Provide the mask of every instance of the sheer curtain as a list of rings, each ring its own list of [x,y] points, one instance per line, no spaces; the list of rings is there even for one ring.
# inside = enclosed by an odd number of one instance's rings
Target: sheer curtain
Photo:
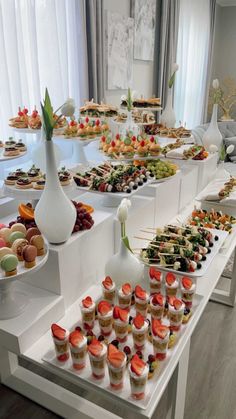
[[[201,123],[203,119],[204,109],[204,101],[207,81],[208,59],[210,36],[210,23],[211,19],[210,8],[210,0],[180,0],[179,31],[178,35],[177,58],[177,62],[179,65],[179,70],[177,74],[175,85],[174,105],[177,121],[186,124],[188,128],[192,128]]]
[[[46,86],[48,87],[54,107],[57,108],[68,97],[74,97],[77,107],[88,97],[87,56],[85,26],[85,13],[83,0],[0,0],[0,49],[1,53],[0,68],[0,137],[5,137],[11,134],[8,124],[8,119],[17,113],[18,106],[27,106],[31,111],[35,104],[38,108]]]

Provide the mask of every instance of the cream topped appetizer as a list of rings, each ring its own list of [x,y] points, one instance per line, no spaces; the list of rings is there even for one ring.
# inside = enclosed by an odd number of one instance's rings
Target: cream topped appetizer
[[[152,294],[161,292],[161,287],[162,283],[163,273],[160,271],[159,271],[153,267],[150,267],[149,272],[149,278],[150,292],[151,296]]]
[[[185,304],[186,307],[191,308],[194,294],[195,294],[196,286],[191,279],[187,277],[183,277],[181,280],[181,292],[182,300]]]
[[[114,306],[113,313],[113,324],[117,340],[120,342],[125,342],[127,339],[128,333],[129,315],[129,311],[125,309],[123,309],[118,306]]]
[[[102,379],[105,375],[105,368],[106,362],[107,348],[105,344],[101,342],[94,338],[88,346],[88,351],[92,372],[93,376],[97,379]]]
[[[135,288],[135,304],[136,314],[140,313],[140,314],[146,318],[147,317],[148,307],[149,296],[147,292],[139,285],[138,284]]]
[[[74,369],[79,370],[85,367],[86,362],[87,346],[87,340],[86,338],[81,331],[75,330],[69,334],[69,343],[72,360]]]
[[[155,319],[160,319],[163,317],[164,311],[165,301],[164,296],[160,293],[156,294],[154,294],[151,296],[150,303],[150,313],[152,318]]]
[[[166,357],[168,346],[169,341],[170,333],[169,327],[166,326],[161,324],[161,322],[157,319],[153,319],[152,324],[152,328],[153,346],[154,354],[157,360],[164,360]]]
[[[132,335],[135,349],[140,350],[141,350],[145,347],[146,339],[147,341],[148,328],[149,324],[147,320],[139,313],[138,313],[136,317],[133,319],[132,328]]]
[[[166,295],[169,296],[176,296],[178,290],[179,284],[179,283],[176,277],[172,272],[169,272],[166,274],[165,281]]]
[[[101,334],[105,336],[109,336],[110,335],[112,331],[113,319],[113,311],[112,306],[108,301],[104,300],[103,300],[101,301],[100,301],[97,308],[99,325],[100,326]]]
[[[90,296],[88,296],[82,300],[80,304],[81,313],[82,317],[82,321],[83,327],[84,329],[89,330],[93,329],[94,325],[95,317],[95,303]]]
[[[68,341],[69,336],[69,332],[65,329],[58,325],[54,323],[51,326],[52,337],[54,342],[55,349],[57,358],[58,361],[63,362],[67,361],[69,358],[69,339]]]
[[[130,284],[128,283],[124,283],[118,291],[118,302],[119,306],[123,309],[129,309],[131,305],[132,293],[132,288]]]
[[[115,298],[115,294],[116,289],[115,284],[112,280],[111,277],[107,276],[102,282],[102,286],[103,298],[108,301],[112,304],[114,304]]]
[[[149,369],[146,363],[141,359],[139,357],[136,353],[131,360],[129,367],[130,382],[131,388],[131,396],[136,399],[139,400],[144,398]]]
[[[112,344],[109,344],[108,346],[107,361],[109,373],[110,380],[110,384],[112,388],[117,390],[122,388],[123,387],[124,375],[126,366],[126,362],[127,358],[124,352],[117,349],[117,347]]]
[[[175,297],[169,297],[168,303],[169,307],[168,308],[169,312],[170,328],[172,330],[178,331],[180,329],[183,319],[185,307],[185,305],[182,300],[179,299]]]

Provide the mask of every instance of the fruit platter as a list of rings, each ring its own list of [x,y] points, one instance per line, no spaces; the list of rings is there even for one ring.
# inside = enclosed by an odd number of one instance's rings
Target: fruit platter
[[[88,295],[80,301],[80,311],[74,320],[70,318],[70,326],[63,321],[51,324],[51,336],[50,345],[42,360],[49,365],[51,369],[71,378],[87,389],[109,393],[113,397],[118,397],[141,408],[147,408],[156,389],[171,359],[176,356],[179,344],[198,310],[201,297],[196,294],[196,285],[189,277],[181,277],[174,289],[168,286],[169,277],[152,267],[149,272],[149,283],[148,290],[137,284],[133,290],[130,283],[126,283],[117,288],[112,278],[106,277],[102,282],[99,290],[95,290],[98,298]]]
[[[150,171],[150,176],[154,176],[153,179],[152,183],[160,183],[173,178],[176,174],[180,172],[180,171],[177,165],[169,161],[167,161],[158,159],[156,160],[148,160],[144,162],[144,165],[149,173]]]
[[[94,192],[123,196],[134,193],[146,184],[151,182],[152,177],[149,171],[147,174],[147,169],[142,166],[135,166],[131,164],[114,164],[106,162],[83,172],[77,172],[74,176],[74,180],[80,190]]]
[[[228,232],[223,230],[211,229],[189,225],[183,226],[171,225],[167,225],[162,228],[157,228],[154,233],[154,229],[145,230],[146,233],[150,233],[153,237],[136,237],[139,239],[146,240],[148,243],[147,247],[142,248],[139,255],[140,259],[145,265],[152,266],[158,266],[159,269],[183,274],[187,274],[192,277],[200,277],[204,275],[213,259],[219,251],[228,236]]]

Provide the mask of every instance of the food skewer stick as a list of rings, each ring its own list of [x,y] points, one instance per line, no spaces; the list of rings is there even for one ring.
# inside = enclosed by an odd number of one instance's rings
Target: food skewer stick
[[[176,243],[175,245],[175,243],[167,242],[157,241],[155,239],[155,243],[162,243],[178,247],[183,248],[189,249],[187,248],[189,247],[182,245]],[[148,246],[156,247],[160,248],[161,246],[150,243],[150,245]],[[165,247],[164,245],[163,247]]]

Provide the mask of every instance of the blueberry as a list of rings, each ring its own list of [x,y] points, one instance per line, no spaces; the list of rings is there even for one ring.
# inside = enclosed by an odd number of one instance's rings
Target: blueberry
[[[215,239],[216,242],[217,240],[218,242],[219,238],[216,234]]]
[[[145,176],[143,179],[143,182],[147,182],[147,178]]]
[[[119,346],[119,341],[115,339],[116,340],[114,340],[110,343],[112,344],[118,348]]]
[[[133,188],[135,191],[137,189],[137,185],[134,185]]]
[[[131,193],[131,189],[129,187],[126,191],[126,193]]]
[[[138,183],[139,186],[142,186],[143,184],[142,180],[141,182],[140,180]]]
[[[150,363],[149,368],[149,372],[152,373],[154,372],[154,369],[151,365]]]

